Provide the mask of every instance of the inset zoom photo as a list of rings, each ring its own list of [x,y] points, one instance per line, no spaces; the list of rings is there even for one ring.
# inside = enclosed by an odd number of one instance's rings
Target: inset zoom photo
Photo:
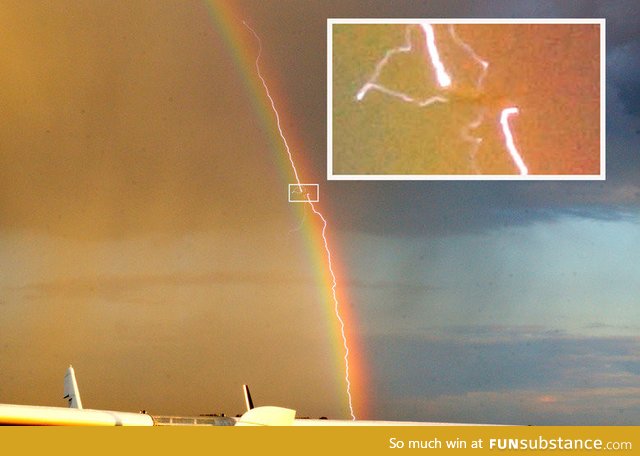
[[[548,20],[328,19],[328,180],[605,180],[604,107],[605,26],[604,19]]]

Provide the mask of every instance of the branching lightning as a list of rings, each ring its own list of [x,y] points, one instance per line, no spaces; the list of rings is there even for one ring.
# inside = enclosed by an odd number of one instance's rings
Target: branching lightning
[[[407,27],[405,34],[405,41],[404,45],[388,50],[383,58],[378,62],[372,75],[366,83],[361,87],[356,96],[356,101],[362,101],[370,90],[377,90],[387,95],[401,99],[405,102],[415,104],[420,107],[424,107],[436,103],[444,103],[449,102],[447,98],[438,95],[422,99],[415,98],[405,93],[390,89],[378,83],[381,71],[392,57],[397,54],[404,53],[408,53],[413,50],[413,46],[411,42],[411,28]]]
[[[332,282],[332,295],[335,315],[340,325],[341,334],[344,350],[344,356],[346,391],[351,418],[355,421],[356,417],[354,411],[351,390],[351,384],[349,372],[349,346],[346,335],[345,329],[345,325],[340,313],[340,305],[337,296],[337,282],[333,267],[331,252],[326,235],[328,224],[326,219],[323,215],[316,207],[314,203],[308,199],[304,204],[308,204],[312,212],[319,218],[322,223],[321,235],[323,240],[324,248],[326,255],[328,268]],[[270,93],[269,88],[262,74],[260,66],[260,60],[262,49],[262,43],[260,38],[254,30],[243,20],[244,25],[253,35],[258,43],[258,52],[255,61],[256,72],[262,84],[270,104],[276,120],[277,127],[288,157],[289,162],[295,178],[296,184],[302,193],[302,184],[289,146],[281,126],[279,114],[274,101]]]
[[[450,35],[453,39],[456,44],[465,50],[472,58],[475,61],[481,66],[483,70],[477,80],[476,85],[476,90],[479,91],[482,89],[483,82],[488,70],[489,63],[483,59],[472,49],[470,45],[459,38],[456,32],[453,24],[449,24],[449,27],[448,27]]]
[[[440,93],[423,99],[415,97],[401,91],[394,90],[379,83],[381,72],[393,56],[402,53],[408,53],[414,51],[411,39],[412,25],[408,26],[405,31],[405,43],[400,46],[387,50],[382,59],[378,62],[372,75],[363,85],[356,94],[356,101],[363,101],[368,92],[375,90],[408,103],[414,104],[420,107],[424,107],[437,103],[448,103],[452,96],[456,95],[456,90],[452,89],[453,79],[440,57],[433,27],[429,22],[424,20],[416,22],[424,34],[428,60],[433,70]],[[453,24],[449,24],[448,30],[451,38],[458,47],[464,50],[481,69],[480,73],[475,82],[474,92],[468,99],[479,99],[490,64],[475,52],[473,48],[459,37],[456,32]],[[471,144],[470,154],[472,167],[476,173],[480,172],[476,163],[477,153],[484,139],[475,136],[470,132],[479,127],[484,120],[487,109],[482,107],[475,118],[461,129],[460,134],[463,139]],[[502,111],[500,120],[505,138],[505,145],[522,176],[528,174],[528,170],[515,146],[512,134],[507,120],[508,116],[519,111],[515,106]]]

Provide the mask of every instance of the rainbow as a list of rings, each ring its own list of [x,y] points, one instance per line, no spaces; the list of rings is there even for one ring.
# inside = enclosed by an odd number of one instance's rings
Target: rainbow
[[[348,305],[349,298],[337,279],[344,276],[344,269],[335,255],[331,256],[328,246],[334,244],[328,233],[328,224],[318,208],[320,203],[291,204],[293,211],[299,211],[301,216],[304,211],[311,210],[315,216],[306,218],[304,234],[321,292],[320,300],[324,305],[327,320],[332,330],[332,351],[338,377],[336,383],[345,399],[345,407],[354,419],[356,411],[360,418],[368,415],[365,399],[364,362],[358,335],[354,328],[354,316]],[[304,157],[298,154],[293,158],[295,151],[304,150],[301,140],[289,131],[286,138],[280,131],[279,119],[274,113],[273,99],[278,100],[278,115],[285,118],[287,109],[283,101],[287,98],[281,94],[272,78],[266,77],[269,81],[268,93],[256,68],[256,58],[258,50],[258,43],[252,34],[253,30],[243,24],[243,18],[231,3],[205,0],[205,4],[215,27],[222,39],[242,79],[256,114],[269,140],[269,148],[276,158],[277,169],[286,189],[289,183],[306,183],[297,171],[307,169]]]

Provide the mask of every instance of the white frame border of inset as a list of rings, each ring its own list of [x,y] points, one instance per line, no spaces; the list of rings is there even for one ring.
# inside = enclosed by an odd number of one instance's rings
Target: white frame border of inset
[[[551,19],[529,18],[494,18],[480,19],[458,18],[445,19],[419,18],[327,18],[327,180],[363,181],[370,180],[378,181],[391,180],[419,180],[486,181],[601,181],[606,180],[606,18],[555,18]],[[333,174],[333,167],[333,67],[332,63],[333,55],[333,24],[413,24],[425,19],[434,24],[596,24],[600,26],[600,160],[600,174],[571,175],[567,174],[549,175],[530,174],[526,175],[509,175],[473,174],[469,175],[391,174]]]

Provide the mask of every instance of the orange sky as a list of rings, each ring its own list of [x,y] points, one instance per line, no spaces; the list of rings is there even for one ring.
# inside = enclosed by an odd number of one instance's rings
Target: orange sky
[[[151,413],[238,413],[243,411],[241,384],[250,383],[257,403],[282,404],[316,416],[342,417],[346,412],[335,335],[308,248],[297,212],[287,201],[287,183],[279,176],[277,150],[272,150],[243,82],[204,2],[60,2],[52,3],[21,2],[3,7],[0,26],[4,30],[0,58],[0,145],[0,251],[3,271],[0,281],[1,385],[0,402],[63,405],[60,392],[66,365],[73,363],[87,407],[132,410],[144,408]]]

